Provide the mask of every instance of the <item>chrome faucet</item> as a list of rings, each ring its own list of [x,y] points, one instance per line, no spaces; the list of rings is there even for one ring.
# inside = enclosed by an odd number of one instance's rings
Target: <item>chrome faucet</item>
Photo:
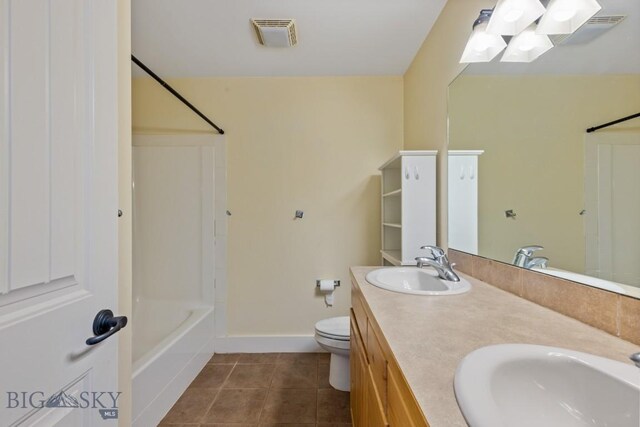
[[[458,282],[461,280],[453,270],[453,265],[449,263],[447,256],[441,248],[436,246],[426,245],[428,246],[423,246],[419,249],[427,249],[431,251],[433,257],[417,257],[415,258],[418,268],[422,268],[426,265],[433,267],[437,271],[440,278],[449,281]]]
[[[519,248],[516,253],[513,261],[513,265],[529,269],[539,266],[545,268],[547,268],[548,258],[542,257],[533,257],[533,253],[544,248],[538,245],[530,245]]]
[[[629,357],[631,361],[633,361],[635,365],[639,368],[640,368],[640,352],[632,354],[630,357]]]
[[[534,257],[532,258],[531,258],[526,262],[524,267],[528,269],[531,269],[535,267],[546,268],[547,268],[549,259],[546,257]]]

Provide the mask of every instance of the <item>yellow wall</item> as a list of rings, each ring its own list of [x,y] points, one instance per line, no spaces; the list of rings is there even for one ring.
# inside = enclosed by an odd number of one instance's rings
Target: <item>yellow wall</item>
[[[131,187],[131,65],[130,57],[131,53],[131,7],[130,0],[118,0],[118,84],[119,88],[118,101],[118,176],[119,208],[127,214],[118,220],[118,249],[119,253],[118,288],[118,315],[126,315],[130,320],[132,312],[132,280]],[[118,400],[120,426],[130,426],[132,413],[131,396],[132,360],[131,355],[132,344],[131,325],[118,333],[118,390],[123,393]]]
[[[452,0],[447,2],[439,17],[404,76],[404,133],[405,139],[404,148],[409,150],[420,149],[435,149],[442,153],[447,148],[447,100],[448,86],[464,67],[459,60],[471,31],[471,27],[481,8],[492,8],[495,4],[495,0]],[[447,156],[438,155],[438,241],[441,246],[447,246]]]
[[[403,146],[403,82],[401,77],[326,77],[322,78],[222,78],[178,79],[168,82],[226,130],[228,151],[228,206],[233,215],[229,219],[228,331],[229,335],[312,335],[315,321],[326,317],[348,314],[350,297],[348,267],[354,265],[373,265],[380,262],[380,214],[378,166]],[[134,132],[209,132],[208,126],[153,81],[146,78],[136,78],[133,83],[133,110]],[[336,278],[342,281],[334,308],[325,308],[322,298],[315,294],[315,280],[319,278]],[[302,220],[293,220],[295,209],[302,209],[306,214]]]
[[[479,161],[479,255],[510,262],[517,248],[529,244],[539,244],[545,247],[543,255],[550,258],[551,266],[584,273],[585,251],[583,217],[578,214],[584,207],[584,137],[586,128],[640,111],[640,75],[572,76],[488,76],[464,75],[455,80],[450,89],[450,149],[485,149]],[[506,209],[515,209],[517,220],[506,219],[504,213]],[[638,126],[631,120],[625,126]]]

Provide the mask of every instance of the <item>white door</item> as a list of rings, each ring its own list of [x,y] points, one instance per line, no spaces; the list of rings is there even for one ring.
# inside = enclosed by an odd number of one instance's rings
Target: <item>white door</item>
[[[586,181],[585,196],[586,218],[586,274],[622,283],[640,286],[640,132],[627,132],[601,132],[587,136],[586,151]]]
[[[102,419],[114,417],[117,404],[117,339],[111,338],[91,347],[84,342],[93,335],[92,324],[98,310],[110,308],[117,312],[117,32],[116,1],[105,0],[0,0],[0,425],[84,426],[116,425],[117,421]]]

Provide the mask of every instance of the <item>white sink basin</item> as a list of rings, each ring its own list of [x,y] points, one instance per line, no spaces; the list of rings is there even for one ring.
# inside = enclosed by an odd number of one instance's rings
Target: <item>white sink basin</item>
[[[402,293],[420,295],[447,295],[460,294],[469,291],[471,287],[470,283],[461,277],[459,282],[446,281],[439,278],[437,272],[430,268],[404,267],[389,267],[371,271],[366,276],[366,281],[375,286],[388,290]]]
[[[542,427],[638,427],[640,423],[640,369],[631,364],[627,364],[583,353],[558,348],[523,344],[506,344],[481,348],[467,355],[459,365],[455,377],[454,386],[458,403],[467,422],[472,427]]]

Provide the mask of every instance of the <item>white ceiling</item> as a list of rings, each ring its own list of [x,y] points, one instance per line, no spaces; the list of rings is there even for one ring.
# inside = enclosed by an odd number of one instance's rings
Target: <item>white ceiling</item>
[[[625,19],[606,33],[586,44],[578,45],[560,45],[553,48],[531,63],[500,63],[501,54],[491,62],[472,64],[465,69],[464,74],[595,74],[635,74],[640,73],[640,0],[598,0],[602,8],[595,16],[618,15],[626,15]]]
[[[439,14],[447,0],[148,0],[132,0],[132,53],[153,70],[164,77],[239,76],[324,76],[347,75],[403,75]],[[267,48],[258,44],[250,22],[250,18],[282,19],[295,18],[298,31],[298,45],[292,48]],[[140,70],[134,66],[134,73],[140,75]]]

